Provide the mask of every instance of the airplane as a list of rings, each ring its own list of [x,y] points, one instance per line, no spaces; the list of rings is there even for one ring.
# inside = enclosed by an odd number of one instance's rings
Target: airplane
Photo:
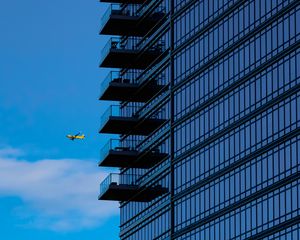
[[[80,131],[78,134],[74,135],[69,135],[71,134],[66,135],[67,138],[73,141],[76,139],[78,139],[82,140],[86,137],[85,136],[84,134],[80,135]]]

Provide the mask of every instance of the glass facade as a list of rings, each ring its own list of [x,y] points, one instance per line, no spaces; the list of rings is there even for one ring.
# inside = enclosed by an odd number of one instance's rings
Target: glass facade
[[[116,68],[116,77],[106,81],[101,93],[121,101],[116,107],[117,115],[108,111],[102,121],[100,132],[106,127],[106,133],[120,133],[116,146],[108,144],[105,151],[108,166],[111,155],[114,166],[120,167],[119,179],[126,175],[126,184],[105,180],[106,187],[100,191],[99,200],[105,200],[104,196],[120,202],[120,239],[126,240],[209,239],[213,240],[252,239],[300,239],[300,39],[300,0],[173,0],[115,1],[119,2],[118,11],[122,13],[122,17],[106,13],[102,28],[108,29],[105,34],[118,35],[118,48],[110,43],[100,59]],[[127,22],[130,33],[124,35],[124,30],[117,27]],[[127,191],[126,200],[120,197],[122,191]],[[118,83],[117,91],[109,81]],[[149,94],[143,98],[146,89]],[[114,130],[107,130],[110,125]]]

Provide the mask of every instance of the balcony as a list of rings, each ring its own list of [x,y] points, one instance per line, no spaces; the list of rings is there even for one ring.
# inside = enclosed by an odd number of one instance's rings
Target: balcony
[[[168,192],[168,189],[163,187],[160,185],[149,187],[141,186],[136,183],[139,176],[135,175],[130,175],[110,174],[100,185],[100,194],[98,198],[100,200],[124,201],[147,202],[149,202],[158,197]]]
[[[101,27],[100,34],[108,35],[131,36],[138,36],[142,37],[146,35],[152,29],[161,22],[165,15],[164,9],[157,12],[149,14],[145,17],[141,15],[134,13],[128,9],[122,9],[119,4],[112,4],[103,16],[101,20]]]
[[[121,76],[119,72],[112,71],[104,80],[101,86],[101,94],[99,100],[125,101],[138,102],[146,102],[148,101],[164,88],[164,85],[158,85],[157,80],[152,80],[144,84],[140,84],[122,76]]]
[[[101,149],[100,156],[102,160],[99,164],[99,166],[104,167],[135,168],[139,168],[148,169],[152,167],[163,160],[164,158],[168,157],[168,154],[160,152],[158,148],[150,151],[144,152],[137,151],[135,147],[137,145],[137,141],[131,141],[127,140],[122,142],[118,139],[112,139]]]
[[[150,118],[142,119],[137,115],[135,113],[137,109],[132,107],[126,107],[126,117],[125,114],[124,109],[120,109],[120,106],[114,105],[109,107],[109,108],[103,115],[101,121],[101,128],[99,133],[122,134],[141,135],[145,136],[149,135],[167,121],[164,119],[160,119],[157,115]],[[122,113],[123,110],[123,115]]]
[[[113,68],[118,68],[141,69],[145,69],[158,58],[162,57],[164,43],[159,43],[154,46],[153,47],[142,52],[135,48],[126,46],[126,42],[119,38],[114,37],[110,39],[110,40],[104,48],[102,52],[101,57],[100,67]]]

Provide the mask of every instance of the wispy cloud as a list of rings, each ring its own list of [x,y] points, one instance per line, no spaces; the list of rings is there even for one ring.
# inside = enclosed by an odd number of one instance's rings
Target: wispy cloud
[[[32,162],[27,160],[22,155],[22,151],[14,148],[4,148],[0,150],[0,196],[9,196],[18,197],[22,200],[23,204],[15,209],[15,214],[23,218],[29,217],[31,220],[25,227],[47,228],[56,231],[67,231],[78,230],[84,228],[90,228],[98,226],[110,217],[118,214],[118,210],[117,203],[111,202],[98,202],[97,197],[100,182],[107,174],[97,168],[95,161],[88,160],[68,159],[43,159]]]
[[[3,146],[1,147],[0,145],[0,157],[18,157],[24,154],[24,152],[22,150],[14,148],[7,146]]]

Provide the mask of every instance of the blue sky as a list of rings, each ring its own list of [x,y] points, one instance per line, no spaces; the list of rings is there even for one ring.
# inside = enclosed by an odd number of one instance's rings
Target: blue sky
[[[0,238],[13,240],[80,239],[117,239],[119,220],[117,202],[98,202],[97,197],[100,181],[113,169],[99,169],[96,164],[99,159],[99,151],[110,136],[101,136],[97,133],[101,115],[109,104],[97,101],[101,82],[109,70],[98,68],[101,50],[108,38],[98,36],[101,17],[108,6],[97,1],[72,0],[31,0],[23,1],[19,0],[9,1],[0,0],[0,160]],[[88,136],[84,142],[71,142],[64,137],[69,133],[76,133],[81,130]]]

